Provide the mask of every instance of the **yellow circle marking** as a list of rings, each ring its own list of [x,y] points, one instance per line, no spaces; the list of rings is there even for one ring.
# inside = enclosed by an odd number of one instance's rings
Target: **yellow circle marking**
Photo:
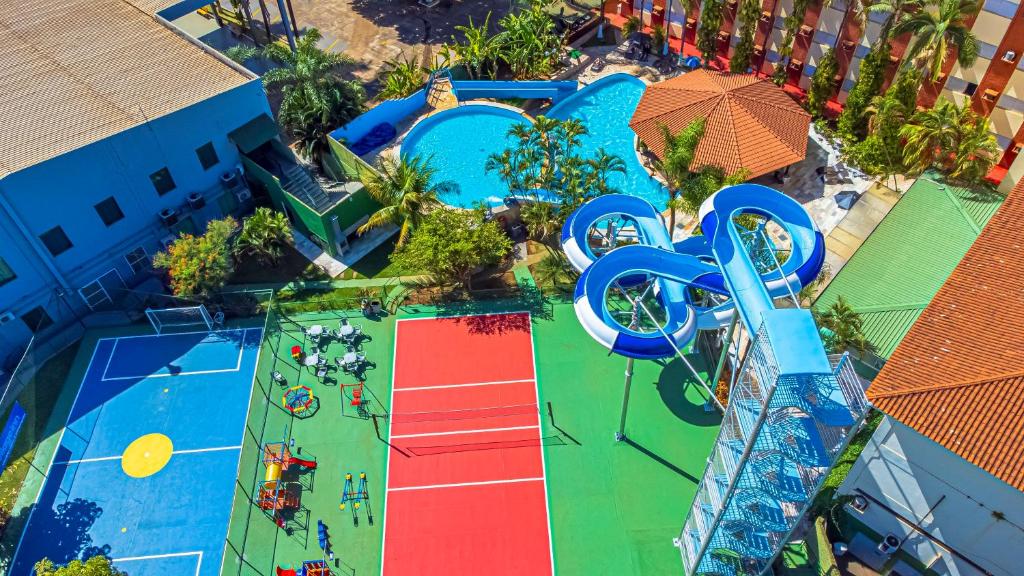
[[[121,530],[122,533],[126,533],[127,532],[127,528],[126,527],[122,527]]]
[[[140,436],[128,446],[123,453],[121,461],[123,471],[129,476],[136,478],[144,478],[152,475],[164,468],[171,458],[173,451],[173,444],[168,436],[157,433]]]

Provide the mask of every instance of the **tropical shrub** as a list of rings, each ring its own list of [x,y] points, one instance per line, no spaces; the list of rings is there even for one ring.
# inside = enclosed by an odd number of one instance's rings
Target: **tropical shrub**
[[[546,0],[528,0],[524,9],[506,14],[499,22],[499,26],[502,30],[499,35],[501,58],[510,68],[514,77],[518,79],[527,79],[547,76],[553,71],[563,39],[555,33],[553,20],[546,10]]]
[[[424,85],[427,77],[427,71],[416,62],[415,58],[407,57],[391,60],[384,64],[382,83],[378,96],[381,99],[397,99],[404,98],[414,93]]]
[[[811,79],[806,106],[809,113],[815,118],[824,118],[825,107],[835,91],[835,77],[838,67],[834,49],[830,48],[823,54]]]
[[[639,17],[635,16],[629,16],[623,24],[622,29],[622,33],[624,37],[628,38],[631,34],[640,30],[641,26],[641,22]]]
[[[237,227],[237,223],[231,216],[226,218],[209,222],[206,233],[201,236],[183,234],[169,246],[167,250],[156,254],[153,261],[155,267],[167,270],[170,278],[172,292],[179,296],[205,295],[222,287],[234,271],[230,239]]]
[[[782,86],[786,81],[788,74],[787,70],[792,53],[795,37],[800,27],[803,23],[810,0],[794,0],[792,9],[783,20],[783,38],[778,51],[779,57],[772,78],[777,85]]]
[[[825,328],[824,341],[826,349],[831,353],[839,353],[849,351],[854,351],[863,354],[871,350],[872,346],[863,332],[863,320],[860,314],[855,311],[841,295],[833,304],[823,312],[814,311],[819,327]]]
[[[848,94],[844,109],[838,120],[838,131],[841,137],[848,142],[854,142],[863,139],[867,132],[867,111],[874,97],[878,95],[885,80],[885,65],[889,61],[890,47],[887,41],[875,46],[860,63],[858,80]]]
[[[127,576],[125,572],[120,571],[113,566],[109,558],[101,555],[91,557],[87,561],[75,560],[66,565],[58,567],[51,560],[44,558],[35,564],[35,576]]]
[[[437,196],[456,192],[455,184],[447,181],[435,182],[436,169],[431,166],[429,159],[418,156],[403,156],[397,159],[382,155],[379,159],[375,171],[366,171],[361,174],[361,181],[370,196],[381,206],[357,231],[361,234],[378,227],[390,224],[400,227],[397,246],[402,246],[430,211],[442,205]]]
[[[471,280],[473,273],[479,269],[498,265],[511,253],[512,243],[496,221],[487,221],[482,210],[468,211],[444,207],[431,212],[424,217],[407,242],[393,254],[392,261],[406,269],[423,270],[437,279],[458,282],[468,289],[472,289]]]
[[[904,69],[896,78],[884,95],[876,96],[866,112],[868,119],[868,135],[863,141],[854,143],[847,148],[847,158],[868,174],[893,174],[903,172],[903,143],[899,133],[901,128],[915,112],[916,99],[920,85],[920,74],[914,69]]]
[[[251,256],[263,263],[270,264],[276,264],[281,257],[282,249],[288,242],[291,236],[290,226],[286,216],[282,213],[266,207],[260,207],[255,210],[254,214],[243,221],[242,229],[235,240],[234,249],[236,256]]]
[[[491,15],[489,11],[482,26],[474,26],[471,16],[468,25],[455,26],[456,30],[462,33],[464,41],[458,42],[453,35],[451,44],[446,45],[457,61],[461,63],[471,79],[479,79],[486,75],[493,78],[496,73],[498,60],[501,55],[500,37],[490,34],[490,19]]]
[[[667,40],[666,38],[665,29],[661,26],[656,26],[652,32],[652,50],[654,54],[661,55],[664,49]]]

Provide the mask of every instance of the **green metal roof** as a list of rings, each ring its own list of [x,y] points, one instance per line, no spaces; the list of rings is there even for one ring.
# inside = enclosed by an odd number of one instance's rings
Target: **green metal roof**
[[[863,317],[865,334],[875,347],[877,356],[887,359],[964,255],[1003,200],[1001,196],[957,188],[921,178],[909,189],[829,284],[814,304],[817,309],[824,310],[841,295]]]

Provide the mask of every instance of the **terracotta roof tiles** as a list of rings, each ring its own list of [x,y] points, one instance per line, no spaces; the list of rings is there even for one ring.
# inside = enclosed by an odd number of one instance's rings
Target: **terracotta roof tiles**
[[[1024,256],[1024,181],[1014,189],[900,344],[868,390],[868,398],[880,410],[1020,490],[1024,490]]]
[[[742,168],[749,169],[753,178],[805,158],[810,116],[782,90],[770,82],[749,75],[697,70],[648,87],[630,122],[631,127],[654,154],[659,156],[664,152],[661,124],[675,134],[695,119],[706,118],[705,134],[697,150],[693,166],[718,165],[730,173]]]

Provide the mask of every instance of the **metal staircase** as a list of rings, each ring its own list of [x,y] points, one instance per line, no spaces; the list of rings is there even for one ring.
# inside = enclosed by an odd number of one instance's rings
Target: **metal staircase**
[[[319,183],[313,179],[305,169],[295,163],[283,168],[282,185],[286,191],[295,196],[317,211],[322,211],[330,205],[330,198]]]
[[[781,374],[766,329],[760,328],[732,385],[721,429],[680,536],[677,541],[687,576],[753,576],[769,572],[773,560],[806,510],[829,471],[860,424],[868,408],[863,389],[846,355],[829,357],[832,373],[819,374]]]

